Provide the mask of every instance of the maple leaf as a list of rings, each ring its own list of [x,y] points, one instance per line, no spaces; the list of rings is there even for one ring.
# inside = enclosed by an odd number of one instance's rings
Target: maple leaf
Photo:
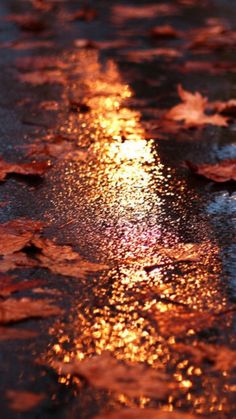
[[[17,412],[26,412],[32,409],[38,405],[45,397],[45,395],[43,394],[37,394],[30,391],[12,390],[7,390],[5,394],[6,397],[9,401],[9,408]]]
[[[19,339],[30,339],[37,336],[38,334],[37,332],[29,330],[21,329],[17,328],[17,329],[2,326],[1,328],[0,326],[0,341],[12,340]]]
[[[118,393],[124,393],[128,396],[133,397],[138,397],[142,396],[151,397],[157,399],[163,399],[171,392],[177,388],[177,384],[171,383],[168,375],[154,369],[145,367],[144,365],[127,363],[121,362],[117,360],[108,352],[103,352],[102,354],[82,361],[75,359],[68,363],[53,361],[52,365],[61,375],[77,375],[85,378],[93,386],[100,389],[106,389]]]
[[[135,408],[126,409],[128,408],[118,411],[100,415],[95,417],[95,419],[148,419],[146,418],[153,419],[197,419],[197,417],[193,415],[179,411],[172,411],[170,412],[156,409],[146,408],[143,409]]]
[[[164,116],[168,119],[176,121],[180,121],[184,122],[187,127],[198,126],[209,124],[220,126],[227,126],[227,119],[221,115],[217,114],[211,115],[207,115],[205,112],[207,108],[209,103],[207,98],[202,96],[199,92],[195,92],[194,94],[184,90],[180,84],[178,87],[178,93],[183,103],[179,104],[175,106]]]
[[[44,143],[40,142],[36,142],[27,146],[27,157],[32,157],[34,156],[48,158],[48,157],[64,159],[69,159],[75,161],[86,161],[88,157],[88,151],[84,150],[76,149],[75,145],[72,141],[64,140],[57,141]]]
[[[33,237],[35,233],[40,231],[44,224],[40,221],[27,220],[27,219],[22,218],[20,219],[12,220],[0,225],[0,233],[1,237],[0,248],[0,255],[8,255],[18,251],[25,247],[30,241]]]
[[[56,306],[51,304],[50,300],[35,300],[28,298],[16,299],[10,298],[0,303],[0,324],[6,324],[18,322],[26,319],[35,318],[42,318],[56,315],[61,314],[61,309]]]
[[[0,181],[6,180],[5,179],[8,174],[15,174],[27,176],[27,175],[32,176],[41,176],[46,172],[49,167],[49,163],[44,161],[44,162],[21,163],[13,163],[5,162],[1,157],[0,160]]]
[[[220,182],[235,181],[236,179],[236,159],[229,159],[218,163],[212,164],[203,164],[197,165],[190,162],[186,162],[187,166],[195,173],[199,175],[203,176],[216,182]]]

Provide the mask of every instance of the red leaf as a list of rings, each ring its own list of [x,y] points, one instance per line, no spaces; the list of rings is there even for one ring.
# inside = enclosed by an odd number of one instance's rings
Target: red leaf
[[[11,163],[5,162],[1,157],[0,160],[0,181],[3,181],[9,173],[10,174],[28,175],[33,176],[41,176],[46,172],[49,167],[49,166],[48,162],[43,162],[21,163]]]
[[[206,164],[196,165],[190,162],[186,162],[186,163],[191,170],[195,173],[199,175],[203,176],[216,182],[223,182],[232,181],[230,180],[236,181],[236,159],[228,159],[230,160],[225,160],[219,163],[213,164]]]

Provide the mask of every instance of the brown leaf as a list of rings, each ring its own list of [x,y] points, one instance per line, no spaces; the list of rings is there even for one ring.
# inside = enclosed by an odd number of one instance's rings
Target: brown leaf
[[[191,262],[199,261],[206,253],[209,249],[209,244],[207,243],[203,243],[199,244],[195,243],[180,243],[175,246],[171,248],[167,248],[161,247],[163,248],[158,249],[158,253],[163,256],[165,256],[173,260],[178,262],[183,261],[193,261]]]
[[[180,34],[179,32],[175,30],[172,26],[168,25],[165,25],[161,26],[157,26],[153,28],[152,29],[150,33],[151,36],[156,39],[174,39],[179,38]]]
[[[95,419],[151,419],[197,419],[197,417],[190,414],[179,411],[167,412],[167,411],[152,409],[144,409],[132,408],[130,409],[122,409],[122,410],[101,415],[95,417]]]
[[[190,162],[186,162],[186,163],[191,170],[195,173],[199,175],[203,176],[216,182],[220,182],[235,181],[236,179],[236,159],[230,159],[214,164],[204,164],[196,165]]]
[[[36,156],[42,158],[50,158],[66,159],[76,161],[86,161],[88,157],[88,150],[83,150],[77,149],[75,144],[73,142],[65,140],[59,140],[61,141],[50,142],[48,143],[36,142],[27,146],[28,151],[27,153],[27,157],[34,157]]]
[[[8,271],[23,267],[24,268],[31,268],[39,266],[37,260],[35,260],[27,256],[25,253],[21,252],[14,252],[16,253],[9,254],[3,257],[0,261],[0,272],[3,273],[8,272]]]
[[[29,391],[10,390],[6,391],[6,397],[9,401],[9,408],[17,412],[26,412],[32,409],[38,405],[44,398],[45,400],[45,395],[41,393],[42,394],[37,394]]]
[[[28,244],[35,234],[35,233],[40,231],[43,227],[43,223],[39,221],[28,220],[23,218],[12,220],[0,225],[0,233],[1,237],[0,248],[0,255],[7,255],[11,254],[20,250]]]
[[[148,48],[150,49],[140,50],[130,50],[129,52],[124,54],[126,58],[130,61],[137,63],[139,63],[145,61],[150,61],[156,58],[162,57],[171,58],[177,58],[181,56],[182,54],[179,50],[172,48]]]
[[[93,386],[100,389],[104,389],[118,393],[124,393],[128,396],[133,397],[138,397],[142,396],[151,397],[157,399],[163,399],[171,392],[177,388],[176,384],[170,382],[170,377],[163,373],[154,369],[145,367],[144,365],[138,364],[130,364],[118,361],[108,352],[103,352],[101,355],[92,357],[82,361],[75,359],[69,363],[65,363],[54,361],[52,365],[60,374],[67,375],[77,375],[83,377]]]
[[[8,174],[12,174],[36,176],[42,176],[46,172],[49,167],[49,166],[48,162],[43,162],[21,163],[11,163],[5,162],[1,157],[0,159],[0,181],[4,180]]]
[[[18,75],[18,79],[22,82],[23,82],[29,83],[34,85],[53,84],[65,84],[65,78],[61,71],[57,70],[44,70],[39,71],[34,71],[21,74]]]
[[[79,10],[73,13],[67,13],[64,17],[63,15],[63,19],[70,21],[82,20],[88,22],[90,22],[97,18],[98,14],[96,10],[90,7],[86,6],[84,6]]]
[[[207,328],[212,327],[217,321],[216,316],[209,312],[204,311],[193,310],[180,306],[172,304],[167,304],[165,310],[159,310],[158,306],[153,308],[154,317],[158,325],[160,332],[163,336],[174,336],[178,337],[186,335],[190,331],[195,332],[195,333]]]
[[[61,314],[60,308],[54,305],[50,304],[50,300],[33,300],[28,298],[16,299],[10,298],[0,303],[0,324],[6,324],[18,322],[26,319],[35,318],[42,318],[56,315]]]
[[[21,280],[17,282],[14,281],[15,276],[2,276],[4,277],[0,277],[1,282],[0,285],[0,296],[4,297],[8,297],[9,296],[13,293],[33,288],[43,284],[45,282],[41,280],[33,280],[23,281]]]
[[[24,31],[35,32],[41,32],[47,28],[47,26],[44,20],[40,18],[35,14],[31,14],[27,13],[29,14],[19,15],[20,14],[11,15],[7,16],[6,20],[16,23],[20,29]]]
[[[236,368],[236,352],[228,348],[223,346],[207,344],[199,342],[195,345],[189,345],[178,343],[174,345],[175,350],[181,353],[187,353],[191,355],[196,363],[201,364],[205,360],[211,361],[214,365],[212,367],[217,370],[223,371],[227,371]]]
[[[85,278],[87,274],[100,271],[108,268],[108,266],[103,264],[97,263],[89,262],[82,258],[77,252],[73,251],[72,246],[64,246],[55,244],[54,242],[48,239],[44,238],[37,237],[32,240],[32,244],[38,248],[41,252],[36,256],[40,266],[48,269],[54,273],[62,275],[75,277],[80,278]]]
[[[205,112],[209,104],[208,99],[202,96],[198,91],[193,94],[184,90],[180,84],[178,90],[179,95],[183,103],[176,105],[164,116],[168,119],[176,121],[180,121],[184,122],[187,127],[199,126],[200,125],[210,124],[220,126],[227,126],[227,119],[221,115],[217,114],[211,115],[207,115]]]
[[[38,333],[34,331],[22,329],[15,329],[11,327],[6,327],[2,326],[1,328],[0,326],[0,341],[12,340],[19,339],[29,339],[34,337],[38,335]]]

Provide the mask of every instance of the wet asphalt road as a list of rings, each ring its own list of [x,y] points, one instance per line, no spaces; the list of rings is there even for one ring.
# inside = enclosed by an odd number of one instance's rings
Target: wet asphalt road
[[[1,342],[1,373],[2,419],[19,418],[94,418],[99,413],[127,406],[155,407],[190,412],[203,417],[234,418],[236,414],[233,388],[233,374],[216,371],[207,363],[200,363],[196,373],[184,364],[183,359],[175,350],[173,338],[191,347],[196,341],[234,348],[234,325],[232,317],[220,316],[216,326],[207,324],[198,332],[193,331],[179,338],[174,318],[178,324],[178,307],[185,307],[209,314],[234,310],[236,283],[235,233],[236,197],[234,184],[217,185],[192,175],[184,165],[183,161],[212,162],[222,158],[236,157],[235,124],[224,130],[215,126],[166,134],[161,140],[155,127],[157,109],[170,109],[177,101],[176,86],[179,82],[187,89],[201,91],[213,100],[226,100],[236,96],[236,77],[234,71],[215,75],[205,72],[183,73],[180,67],[194,55],[186,51],[178,57],[153,56],[146,58],[136,54],[158,46],[147,34],[154,25],[170,23],[183,32],[201,26],[210,18],[220,18],[235,26],[236,5],[231,1],[210,0],[193,6],[179,2],[170,2],[172,8],[146,17],[124,16],[121,6],[130,2],[104,1],[90,3],[99,14],[92,22],[72,21],[65,17],[82,6],[80,1],[61,1],[53,11],[41,12],[48,28],[38,34],[19,29],[16,24],[2,19],[0,27],[0,83],[0,128],[1,154],[8,160],[25,161],[25,146],[48,135],[59,136],[75,143],[80,151],[89,151],[85,161],[73,156],[68,159],[52,159],[52,166],[42,182],[34,183],[12,176],[0,186],[1,200],[9,204],[0,209],[1,222],[20,217],[44,220],[47,224],[46,234],[62,244],[71,244],[87,259],[108,264],[110,268],[101,274],[91,275],[85,281],[50,274],[42,269],[21,269],[16,272],[19,278],[46,278],[48,289],[58,290],[53,297],[65,311],[61,318],[28,321],[24,326],[40,333],[35,340]],[[80,387],[55,373],[49,366],[52,359],[68,360],[73,354],[82,359],[109,349],[119,360],[143,363],[171,374],[174,381],[182,382],[184,391],[168,400],[130,399],[112,396],[109,392],[95,390],[87,384]],[[160,247],[172,248],[179,243],[199,243],[204,245],[204,260],[177,264],[169,260],[161,264],[157,255]],[[31,66],[22,69],[23,57],[40,57],[52,61],[58,82],[47,82],[37,85],[19,80],[19,76],[39,69]],[[47,394],[45,400],[33,410],[26,413],[15,413],[9,407],[4,392],[11,389],[30,390]],[[31,10],[30,1],[0,0],[1,16],[26,13]],[[226,51],[222,49],[204,55],[204,60],[230,61],[235,64],[235,50]],[[68,105],[75,101],[88,107],[76,112]],[[180,51],[183,47],[180,40],[173,40],[167,45]],[[45,102],[51,103],[51,110],[45,109]],[[134,5],[143,6],[145,2],[137,1]],[[167,46],[162,40],[158,47]],[[89,46],[83,40],[91,41]]]

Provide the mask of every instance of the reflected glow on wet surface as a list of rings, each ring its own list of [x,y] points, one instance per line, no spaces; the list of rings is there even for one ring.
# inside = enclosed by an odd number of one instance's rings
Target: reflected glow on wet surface
[[[217,245],[209,239],[210,226],[199,218],[198,233],[193,229],[191,238],[186,241],[181,232],[185,223],[187,227],[196,221],[195,216],[185,212],[186,201],[195,203],[199,198],[189,191],[185,180],[179,180],[172,169],[162,164],[154,141],[147,138],[140,122],[141,114],[129,108],[129,98],[133,96],[131,89],[122,79],[116,66],[112,63],[100,65],[96,51],[78,53],[71,58],[74,80],[64,95],[73,93],[74,97],[82,98],[91,111],[85,114],[71,115],[61,124],[60,133],[73,135],[79,146],[88,146],[88,158],[86,162],[69,163],[62,171],[60,188],[50,193],[53,209],[61,217],[76,217],[77,244],[83,250],[90,249],[91,258],[104,261],[110,265],[110,270],[95,278],[87,279],[91,290],[84,296],[76,295],[71,312],[69,325],[56,327],[51,331],[56,341],[48,356],[68,361],[74,356],[81,360],[90,355],[108,350],[121,360],[146,363],[163,371],[171,371],[174,381],[181,384],[183,392],[176,405],[193,405],[196,412],[203,413],[227,410],[227,400],[218,390],[217,378],[206,376],[201,368],[194,365],[175,350],[175,342],[189,342],[190,346],[196,341],[200,330],[215,327],[214,311],[221,312],[227,302],[220,286],[220,265]],[[195,242],[201,249],[193,260],[187,261],[176,258],[177,244]],[[188,391],[195,386],[198,381],[204,392],[199,396]],[[168,411],[173,409],[174,399],[170,397],[166,404]],[[139,406],[148,405],[149,399],[139,398]],[[120,402],[127,405],[131,402],[120,396]],[[61,382],[67,382],[66,378],[60,377]]]

